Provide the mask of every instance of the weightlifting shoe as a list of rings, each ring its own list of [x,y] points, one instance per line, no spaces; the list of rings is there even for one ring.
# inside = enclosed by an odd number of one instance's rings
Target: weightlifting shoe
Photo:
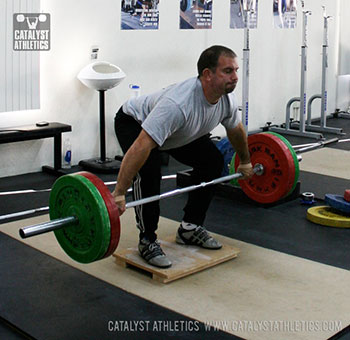
[[[222,244],[213,238],[207,231],[203,226],[182,222],[179,227],[177,233],[176,237],[176,241],[178,244],[189,245],[194,245],[199,246],[203,248],[209,249],[213,249],[213,250],[222,248]],[[183,224],[185,227],[184,229]]]
[[[141,239],[138,246],[140,256],[150,264],[157,267],[163,268],[167,268],[171,266],[172,262],[167,258],[165,254],[161,248],[159,243],[157,240],[153,242],[149,242],[149,241],[145,239]]]

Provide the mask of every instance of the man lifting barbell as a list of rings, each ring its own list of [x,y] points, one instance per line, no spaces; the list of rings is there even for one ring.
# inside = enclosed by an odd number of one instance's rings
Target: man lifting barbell
[[[54,231],[57,241],[64,251],[74,260],[80,263],[91,263],[107,257],[114,253],[118,246],[121,229],[119,214],[119,209],[112,194],[102,180],[90,173],[84,171],[62,176],[56,180],[51,190],[49,202],[50,221],[21,228],[18,232],[22,238],[26,238]],[[248,136],[248,146],[254,174],[251,178],[239,182],[242,191],[252,200],[261,204],[272,204],[286,198],[294,193],[298,184],[300,154],[334,143],[350,141],[336,138],[318,142],[295,150],[293,146],[282,136],[273,132],[263,132]],[[239,157],[235,154],[231,160],[230,169],[230,175],[216,178],[208,182],[204,182],[126,203],[125,208],[138,207],[167,198],[201,189],[221,183],[241,179],[245,176],[241,172],[235,173],[238,169],[240,162]],[[28,211],[11,214],[11,218],[28,214]],[[9,218],[9,215],[0,216],[0,219]],[[46,207],[35,209],[37,211],[46,210]]]
[[[233,92],[238,81],[238,66],[236,53],[223,46],[213,46],[203,51],[197,63],[198,77],[194,77],[152,94],[130,99],[120,108],[115,118],[115,129],[117,138],[125,155],[122,162],[113,196],[118,207],[120,215],[125,211],[125,193],[132,183],[134,200],[160,194],[161,164],[160,151],[165,151],[177,160],[193,168],[192,178],[195,183],[210,181],[220,176],[223,166],[223,157],[209,137],[209,133],[221,123],[225,127],[228,138],[239,156],[240,163],[236,171],[243,174],[243,179],[253,176],[246,134],[238,114],[237,102]],[[210,235],[203,226],[207,210],[214,193],[214,186],[209,186],[189,193],[187,202],[184,208],[184,216],[176,235],[176,243],[199,246],[210,249],[221,249],[221,244]],[[136,222],[140,231],[139,250],[141,256],[152,265],[165,268],[171,266],[171,262],[165,255],[157,241],[156,232],[160,215],[159,201],[154,201],[147,204],[135,207]]]

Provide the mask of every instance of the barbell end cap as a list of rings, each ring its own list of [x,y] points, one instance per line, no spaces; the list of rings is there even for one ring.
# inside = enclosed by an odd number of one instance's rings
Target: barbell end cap
[[[254,169],[254,173],[258,176],[259,176],[263,175],[264,171],[264,168],[262,164],[257,163],[256,165],[255,163]]]
[[[22,228],[20,229],[19,230],[19,234],[22,239],[25,239],[26,237],[26,236]]]

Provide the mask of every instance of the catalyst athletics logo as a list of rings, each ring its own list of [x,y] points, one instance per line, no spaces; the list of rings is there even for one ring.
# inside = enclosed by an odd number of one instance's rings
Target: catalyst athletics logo
[[[15,13],[13,16],[13,50],[18,51],[46,51],[50,50],[50,14],[46,13]]]

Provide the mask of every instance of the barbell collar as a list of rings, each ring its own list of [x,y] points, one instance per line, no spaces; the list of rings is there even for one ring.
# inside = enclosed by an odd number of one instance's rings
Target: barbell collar
[[[73,216],[57,219],[39,224],[25,227],[20,229],[19,232],[21,238],[26,238],[42,234],[59,229],[67,225],[71,224],[75,224],[79,221],[78,220],[77,218]]]

